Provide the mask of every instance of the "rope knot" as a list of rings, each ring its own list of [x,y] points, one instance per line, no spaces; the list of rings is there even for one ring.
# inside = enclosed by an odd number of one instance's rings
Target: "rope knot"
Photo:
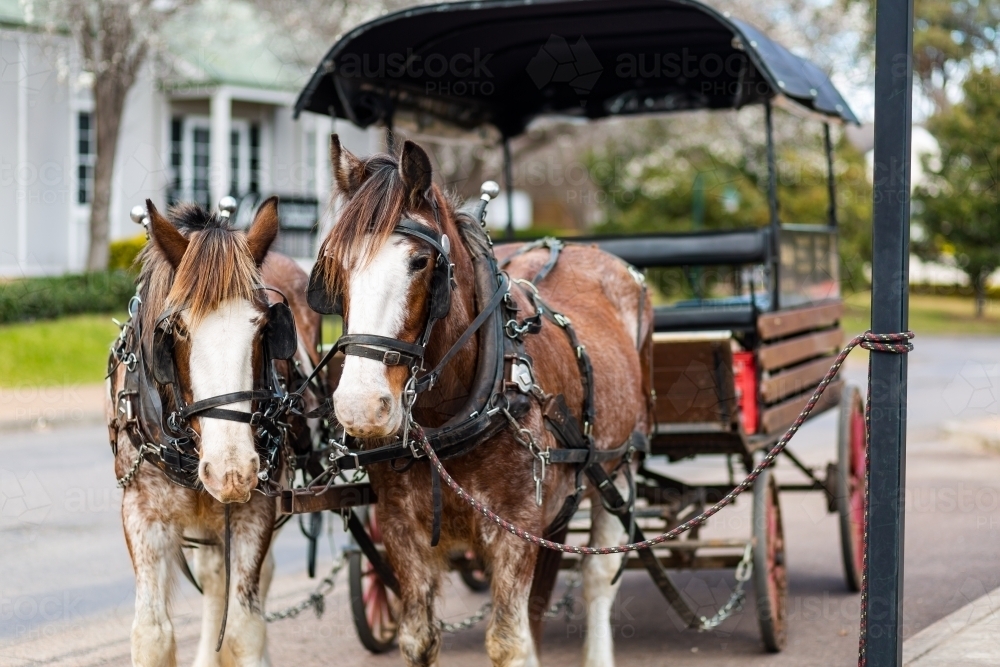
[[[913,344],[909,342],[915,337],[914,333],[910,331],[899,333],[878,334],[868,330],[862,334],[862,339],[859,346],[866,350],[887,353],[906,354],[914,349]]]

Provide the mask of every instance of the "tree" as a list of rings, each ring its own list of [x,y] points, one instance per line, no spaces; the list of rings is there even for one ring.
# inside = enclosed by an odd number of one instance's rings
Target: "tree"
[[[975,292],[977,317],[983,314],[988,276],[1000,266],[1000,211],[997,191],[1000,166],[1000,75],[987,68],[970,73],[963,85],[964,101],[940,110],[927,121],[927,129],[937,138],[940,148],[939,164],[925,157],[926,182],[914,191],[914,211],[923,226],[923,237],[913,248],[926,259],[937,259],[951,254],[961,269],[966,273]]]
[[[646,144],[611,142],[591,155],[592,171],[611,175],[599,185],[605,189],[605,221],[597,230],[602,233],[624,233],[642,231],[690,231],[694,229],[728,229],[766,226],[770,217],[767,195],[766,151],[762,134],[751,131],[743,139],[719,142],[713,129],[718,121],[727,121],[730,128],[742,125],[757,130],[762,121],[759,110],[739,111],[737,124],[729,114],[703,118],[701,126],[694,126],[694,118],[673,130],[665,124],[658,134],[649,129],[637,135],[647,139]],[[780,113],[776,117],[775,128],[778,169],[779,219],[785,223],[826,223],[829,203],[826,164],[821,131],[815,122]],[[861,289],[867,286],[863,264],[871,254],[871,219],[872,189],[864,156],[841,136],[835,147],[835,163],[839,249],[841,257],[841,281],[845,288]],[[595,164],[609,164],[616,159],[614,170],[600,169]]]
[[[53,5],[57,15],[67,22],[80,48],[83,70],[93,74],[94,113],[96,134],[96,159],[94,169],[94,189],[89,222],[89,246],[86,268],[91,271],[106,269],[109,257],[109,216],[112,180],[121,119],[127,95],[147,57],[158,28],[181,6],[181,2],[158,2],[154,0],[64,0]]]
[[[921,91],[939,112],[953,103],[948,97],[956,92],[954,84],[961,81],[974,57],[989,53],[994,60],[1000,51],[1000,0],[914,0],[913,71]],[[869,56],[873,55],[874,41],[874,16],[875,0],[860,0],[869,17],[867,38],[862,43]],[[849,6],[859,0],[847,0]]]

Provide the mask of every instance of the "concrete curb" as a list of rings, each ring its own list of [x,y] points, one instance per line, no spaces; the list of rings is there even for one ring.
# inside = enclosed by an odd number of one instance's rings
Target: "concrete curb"
[[[75,412],[62,416],[48,417],[44,416],[35,418],[23,419],[14,419],[0,420],[0,433],[10,433],[22,431],[35,430],[35,431],[72,426],[91,426],[105,423],[105,417],[103,412],[87,411],[89,412]]]
[[[950,434],[971,440],[988,450],[1000,453],[1000,416],[965,422],[957,421],[950,421],[945,423],[944,428]]]
[[[1000,587],[990,592],[929,626],[903,643],[903,667],[993,667],[1000,663]]]
[[[43,429],[54,426],[73,426],[99,424],[105,421],[105,397],[106,388],[104,384],[86,385],[65,385],[46,387],[0,388],[0,432]]]

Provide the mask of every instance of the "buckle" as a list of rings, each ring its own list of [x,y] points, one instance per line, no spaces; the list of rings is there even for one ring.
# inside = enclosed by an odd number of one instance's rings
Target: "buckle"
[[[573,323],[565,316],[560,313],[553,312],[553,318],[557,323],[560,327],[565,328]]]
[[[180,453],[172,448],[165,445],[160,445],[160,456],[161,458],[167,466],[176,469],[180,469],[181,467]]]
[[[256,426],[260,425],[263,414],[259,411],[251,413],[249,423],[252,426]]]
[[[400,365],[401,356],[398,351],[389,350],[385,352],[383,356],[382,363],[389,366]]]

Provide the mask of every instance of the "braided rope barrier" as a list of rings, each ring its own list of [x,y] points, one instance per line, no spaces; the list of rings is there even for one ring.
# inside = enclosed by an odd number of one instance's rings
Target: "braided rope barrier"
[[[837,356],[834,362],[794,422],[745,479],[717,503],[697,516],[664,533],[640,542],[604,547],[583,547],[554,542],[523,530],[499,516],[467,492],[449,475],[424,436],[422,428],[414,426],[414,435],[445,484],[462,499],[490,521],[519,538],[534,545],[552,550],[583,555],[607,555],[647,549],[672,539],[701,524],[730,504],[741,494],[753,485],[758,476],[775,461],[808,417],[828,386],[836,376],[850,352],[857,347],[881,353],[906,354],[913,350],[912,339],[916,336],[912,332],[877,334],[869,330],[853,338]],[[866,438],[865,447],[865,493],[863,539],[864,550],[861,589],[861,604],[858,666],[867,667],[866,646],[868,606],[869,499],[868,490],[870,475],[871,366],[869,358],[868,389],[865,405]]]
[[[668,531],[639,542],[603,547],[576,546],[550,541],[519,528],[495,513],[484,504],[472,496],[450,476],[424,436],[422,428],[417,425],[411,427],[416,439],[445,484],[463,500],[490,521],[510,533],[527,542],[546,549],[582,555],[600,555],[615,554],[647,549],[677,537],[687,531],[702,524],[730,504],[740,495],[752,486],[759,475],[773,463],[807,418],[830,383],[836,376],[850,352],[857,346],[873,351],[905,354],[914,348],[909,341],[915,335],[911,332],[896,334],[878,334],[868,331],[854,337],[840,353],[794,422],[760,462],[743,481],[717,503],[700,514]],[[870,412],[870,396],[866,408],[866,413]]]

